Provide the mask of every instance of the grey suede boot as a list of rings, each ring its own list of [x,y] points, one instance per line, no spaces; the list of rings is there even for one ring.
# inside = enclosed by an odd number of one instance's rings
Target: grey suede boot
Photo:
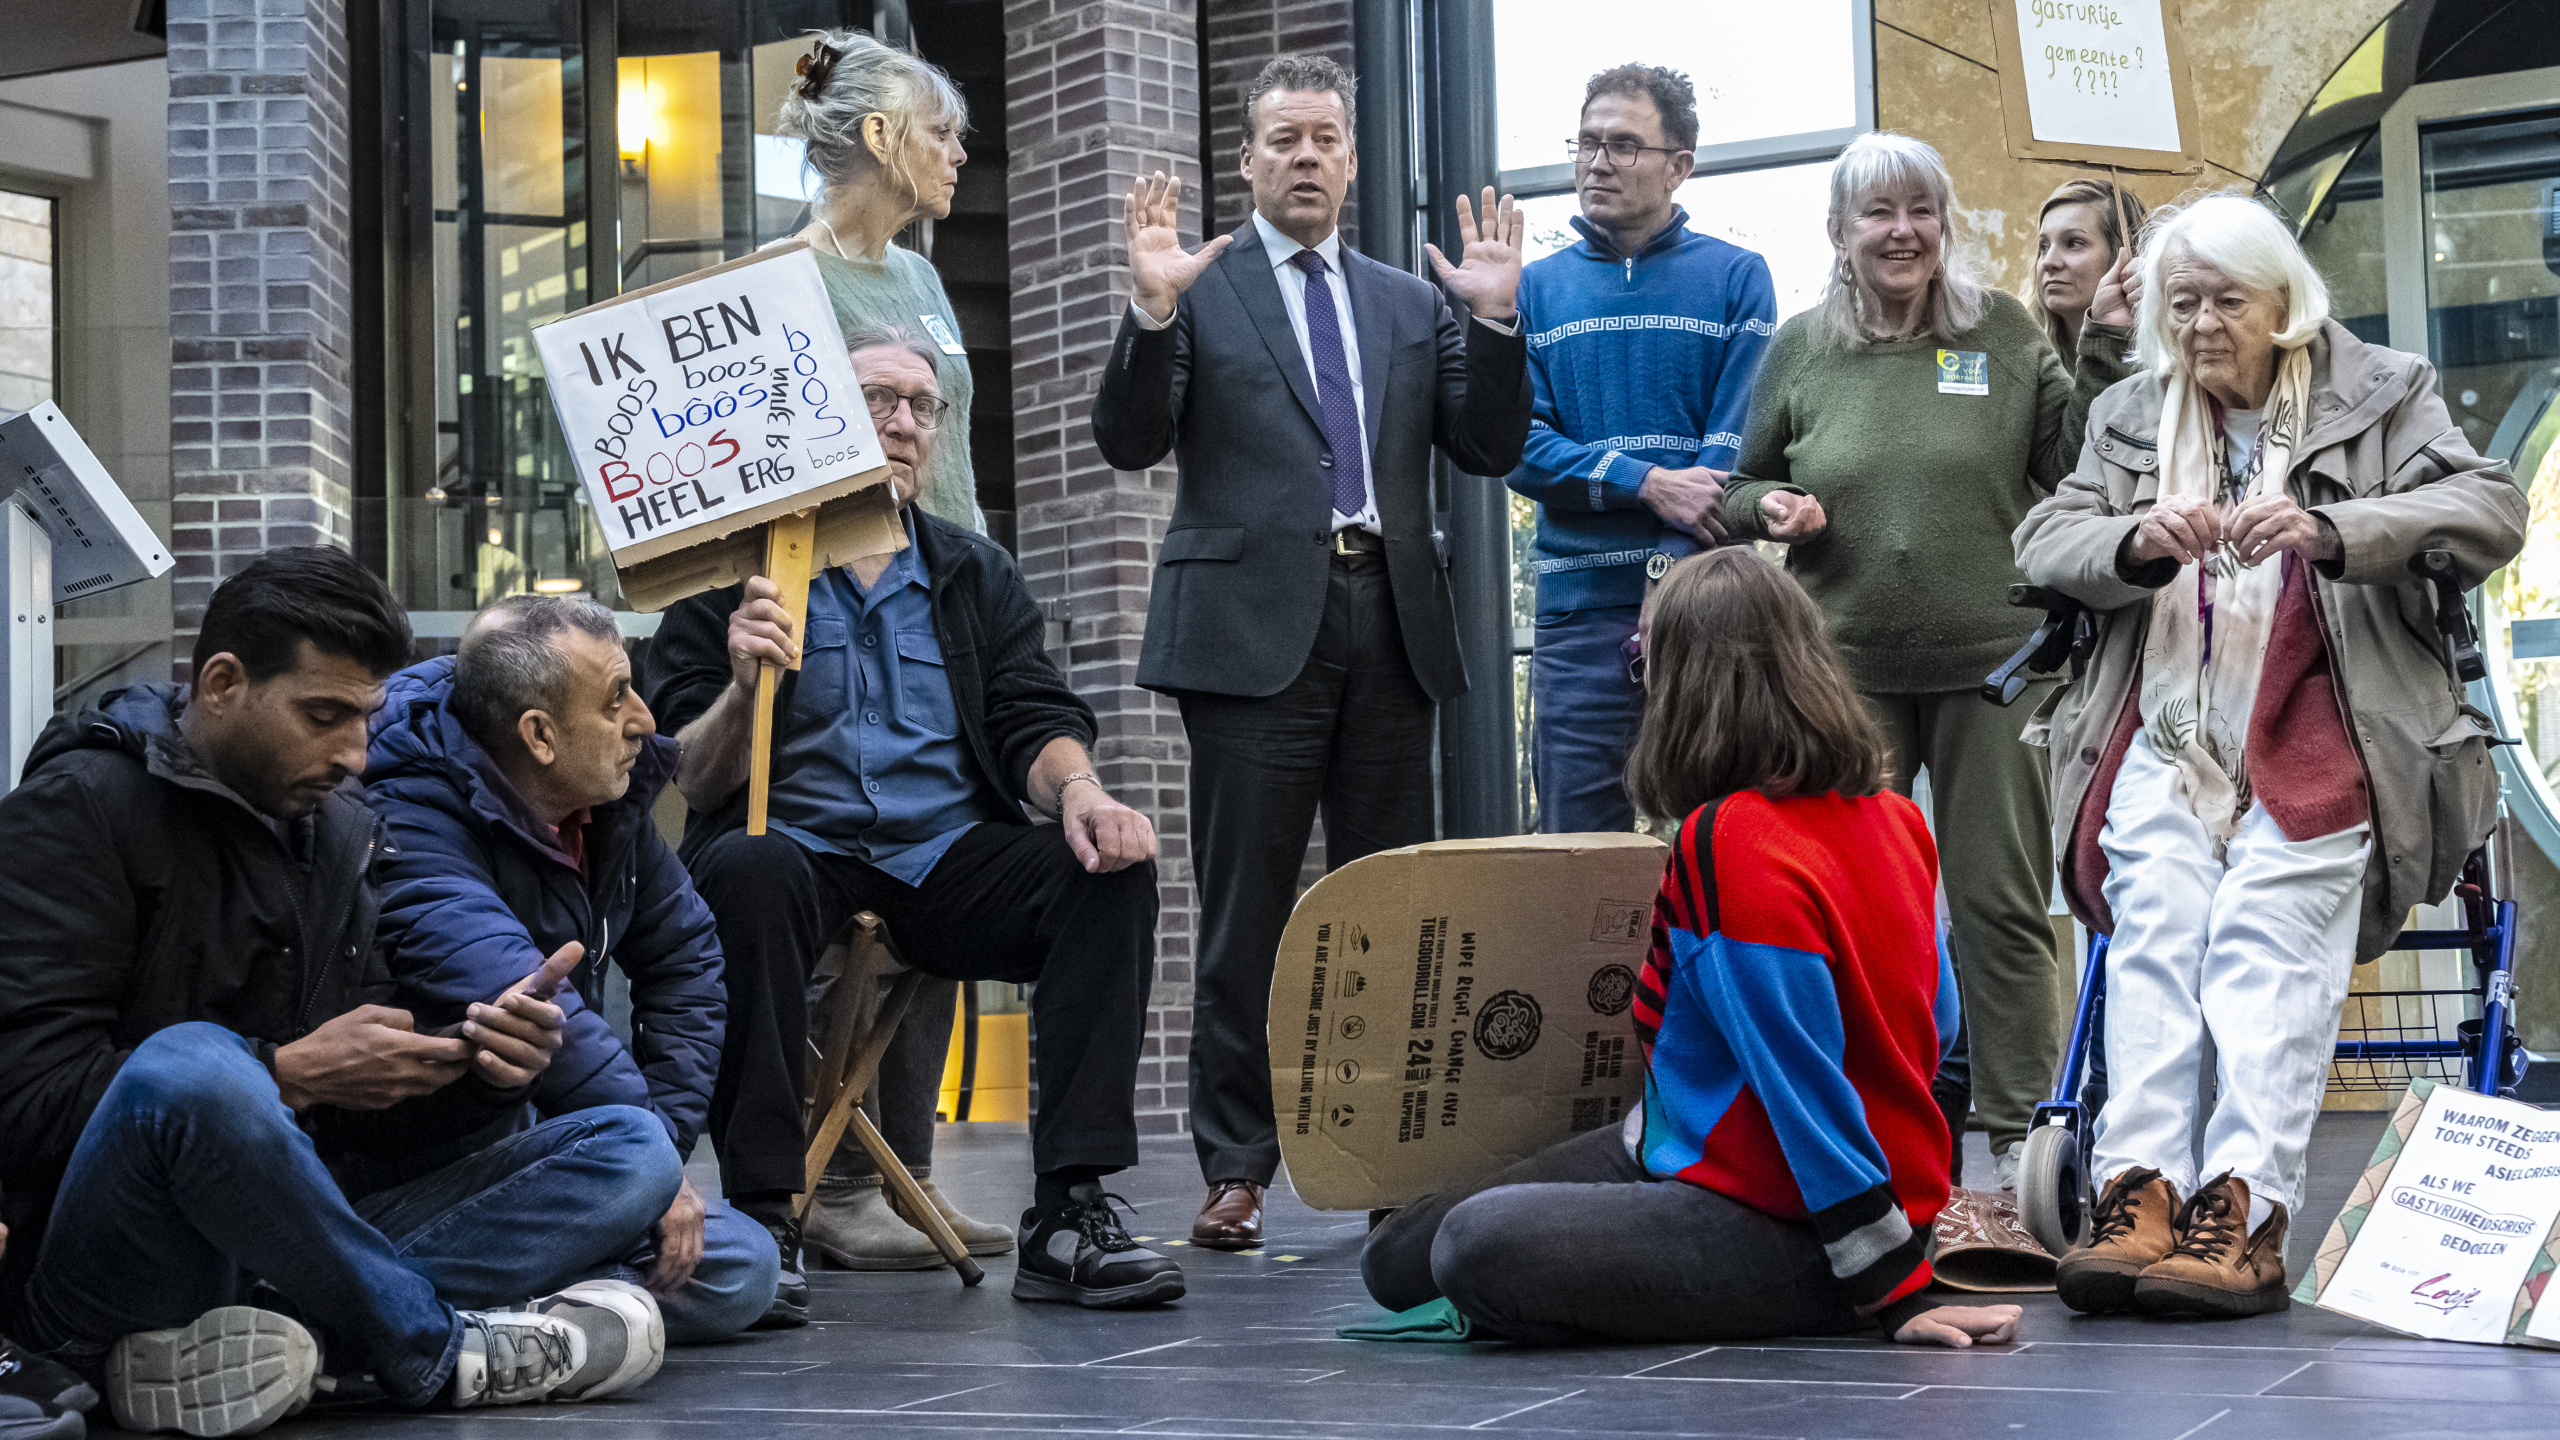
[[[931,1270],[944,1262],[930,1240],[891,1211],[878,1176],[846,1181],[831,1175],[823,1177],[805,1223],[803,1246],[835,1268],[863,1271]]]
[[[1014,1231],[1005,1226],[978,1221],[957,1211],[941,1193],[929,1175],[917,1175],[920,1187],[971,1256],[986,1257],[1010,1253],[1015,1247]],[[893,1209],[897,1202],[891,1197]]]

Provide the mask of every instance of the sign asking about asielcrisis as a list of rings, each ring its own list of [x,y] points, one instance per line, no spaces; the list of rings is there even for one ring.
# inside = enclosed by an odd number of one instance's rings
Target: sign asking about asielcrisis
[[[573,313],[534,331],[556,410],[607,543],[622,566],[703,542],[850,490],[887,472],[814,257],[803,247],[767,252]]]

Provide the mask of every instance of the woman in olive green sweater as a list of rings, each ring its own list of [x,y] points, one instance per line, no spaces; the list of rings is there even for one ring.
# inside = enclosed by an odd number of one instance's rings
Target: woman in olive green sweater
[[[2018,581],[2009,533],[2077,464],[2090,401],[2125,374],[2132,316],[2122,264],[2100,288],[2071,370],[2017,300],[1976,283],[1952,252],[1956,216],[1949,178],[1935,150],[1918,140],[1879,131],[1853,142],[1833,170],[1829,232],[1839,257],[1821,306],[1780,327],[1755,389],[1746,441],[1721,511],[1729,532],[1789,544],[1788,567],[1822,608],[1856,683],[1885,724],[1897,755],[1898,788],[1926,767],[1972,1057],[1973,1093],[2005,1185],[2014,1184],[2015,1155],[2058,1060],[2070,990],[2047,917],[2052,868],[2046,759],[2018,738],[2032,704],[2005,711],[1978,698],[1981,680],[2031,632],[2037,615],[2006,604],[2007,586]]]

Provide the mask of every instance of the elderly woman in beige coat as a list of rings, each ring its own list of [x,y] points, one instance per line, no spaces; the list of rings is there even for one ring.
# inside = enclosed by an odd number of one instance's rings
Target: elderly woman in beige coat
[[[2153,225],[2136,343],[2143,368],[2093,405],[2080,468],[2016,530],[2017,561],[2029,580],[2072,596],[2104,616],[2094,662],[2034,726],[2051,745],[2056,845],[2066,897],[2085,924],[2111,935],[2105,1041],[2112,1089],[2096,1124],[2094,1175],[2103,1186],[2089,1241],[2064,1257],[2057,1280],[2065,1302],[2081,1310],[2252,1315],[2286,1305],[2283,1242],[2352,964],[2383,952],[2412,906],[2441,898],[2494,821],[2496,789],[2483,722],[2434,648],[2430,590],[2406,568],[2422,550],[2450,550],[2466,587],[2477,585],[2521,548],[2527,503],[2508,473],[2474,453],[2439,398],[2426,360],[2362,342],[2328,317],[2327,289],[2280,221],[2245,198],[2217,195]],[[2198,1145],[2194,1128],[2203,1040],[2212,1037],[2220,1095]]]

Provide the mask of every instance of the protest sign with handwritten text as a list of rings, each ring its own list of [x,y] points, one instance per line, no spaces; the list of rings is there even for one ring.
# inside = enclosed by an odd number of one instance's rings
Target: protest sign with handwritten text
[[[813,255],[796,245],[780,247],[576,312],[534,330],[555,407],[594,511],[618,566],[625,567],[708,541],[876,483],[888,474]]]
[[[2523,1103],[2436,1084],[2417,1105],[2405,1100],[2383,1150],[2355,1192],[2304,1286],[2306,1297],[2329,1309],[2421,1337],[2482,1343],[2511,1343],[2523,1293],[2560,1215],[2560,1116]]]
[[[2195,123],[2176,28],[2163,0],[1994,0],[2005,120],[2010,153],[2026,158],[2145,169],[2185,169],[2192,163]]]

